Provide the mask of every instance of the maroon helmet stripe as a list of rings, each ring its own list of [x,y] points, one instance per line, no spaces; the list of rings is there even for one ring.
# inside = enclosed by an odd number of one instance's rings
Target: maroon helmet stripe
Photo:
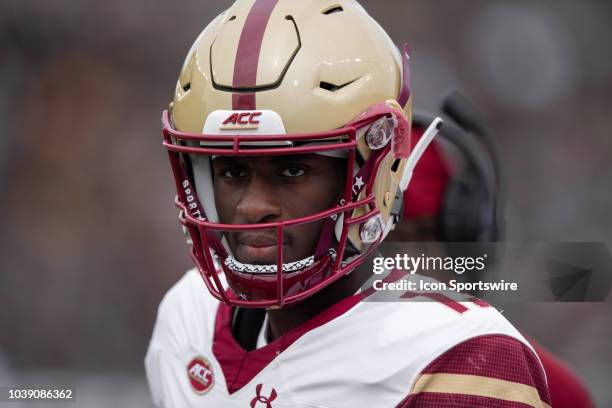
[[[234,66],[233,85],[234,88],[252,88],[256,86],[259,57],[264,34],[270,17],[274,8],[279,0],[256,0],[247,17],[240,37]],[[232,105],[234,110],[251,110],[256,109],[256,102],[255,93],[234,93],[232,99]]]
[[[255,93],[234,93],[232,96],[232,110],[256,110],[256,104]]]
[[[410,66],[409,68],[410,51],[409,47],[406,43],[403,48],[402,53],[402,82],[397,102],[398,102],[403,109],[406,105],[410,97]]]

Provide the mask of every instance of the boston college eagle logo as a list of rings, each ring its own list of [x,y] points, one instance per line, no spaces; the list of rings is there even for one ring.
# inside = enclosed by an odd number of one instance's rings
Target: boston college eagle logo
[[[194,391],[199,394],[205,394],[211,389],[214,383],[214,376],[211,363],[206,358],[199,356],[191,361],[188,366],[187,369],[188,378]]]
[[[219,129],[221,130],[252,129],[257,129],[259,126],[259,118],[262,114],[262,112],[256,111],[242,111],[240,112],[234,112],[228,117],[223,122]]]

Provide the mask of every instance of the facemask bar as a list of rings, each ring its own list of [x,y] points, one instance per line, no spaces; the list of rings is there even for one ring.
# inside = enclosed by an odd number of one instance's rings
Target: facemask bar
[[[307,297],[353,270],[370,255],[383,238],[382,234],[356,257],[345,260],[349,229],[353,225],[362,224],[381,214],[375,205],[375,198],[372,191],[378,167],[390,150],[391,144],[379,150],[372,150],[364,167],[354,173],[355,156],[357,145],[357,130],[370,125],[380,119],[397,115],[389,108],[364,113],[346,127],[331,131],[311,134],[267,135],[211,135],[176,132],[170,125],[169,113],[165,111],[162,118],[164,140],[163,145],[167,148],[174,173],[178,194],[175,201],[181,212],[180,222],[188,231],[193,242],[191,254],[199,268],[207,287],[214,297],[231,304],[247,307],[281,307]],[[179,155],[191,154],[238,156],[296,154],[323,152],[345,148],[348,152],[347,181],[343,197],[338,206],[310,216],[272,223],[245,225],[221,224],[208,221]],[[275,229],[277,237],[277,254],[276,271],[260,281],[275,285],[276,292],[273,299],[257,300],[235,299],[230,292],[226,291],[217,273],[221,270],[225,271],[228,281],[237,274],[228,269],[224,262],[227,252],[221,243],[218,232],[229,231],[264,230]],[[320,256],[318,249],[312,266],[306,269],[303,273],[310,276],[318,276],[320,281],[295,294],[285,293],[286,285],[291,280],[289,275],[283,273],[283,258],[282,254],[284,229],[291,226],[320,220],[324,222],[323,229],[332,222],[342,224],[335,259],[330,256]],[[244,148],[242,142],[277,142],[328,141],[322,145]],[[221,148],[206,146],[197,147],[181,145],[181,141],[214,142],[229,142],[232,148]],[[350,217],[356,208],[369,208],[365,213],[357,217]],[[361,175],[368,180],[366,184],[356,188],[356,178]]]

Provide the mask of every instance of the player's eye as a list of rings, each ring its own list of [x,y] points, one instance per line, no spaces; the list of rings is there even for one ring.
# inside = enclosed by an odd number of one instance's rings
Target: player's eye
[[[306,170],[301,167],[297,166],[287,166],[281,173],[282,176],[289,177],[298,177],[302,176],[306,174]]]
[[[233,179],[240,178],[248,176],[247,175],[243,168],[238,166],[234,166],[232,167],[226,168],[221,171],[222,176],[229,179]]]

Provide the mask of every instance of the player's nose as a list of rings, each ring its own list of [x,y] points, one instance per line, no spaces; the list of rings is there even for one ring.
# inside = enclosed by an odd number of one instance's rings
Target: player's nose
[[[241,198],[236,207],[236,212],[240,219],[240,223],[252,224],[259,223],[273,222],[281,216],[282,211],[280,203],[277,198],[269,181],[260,175],[256,175],[250,179],[248,184]]]

